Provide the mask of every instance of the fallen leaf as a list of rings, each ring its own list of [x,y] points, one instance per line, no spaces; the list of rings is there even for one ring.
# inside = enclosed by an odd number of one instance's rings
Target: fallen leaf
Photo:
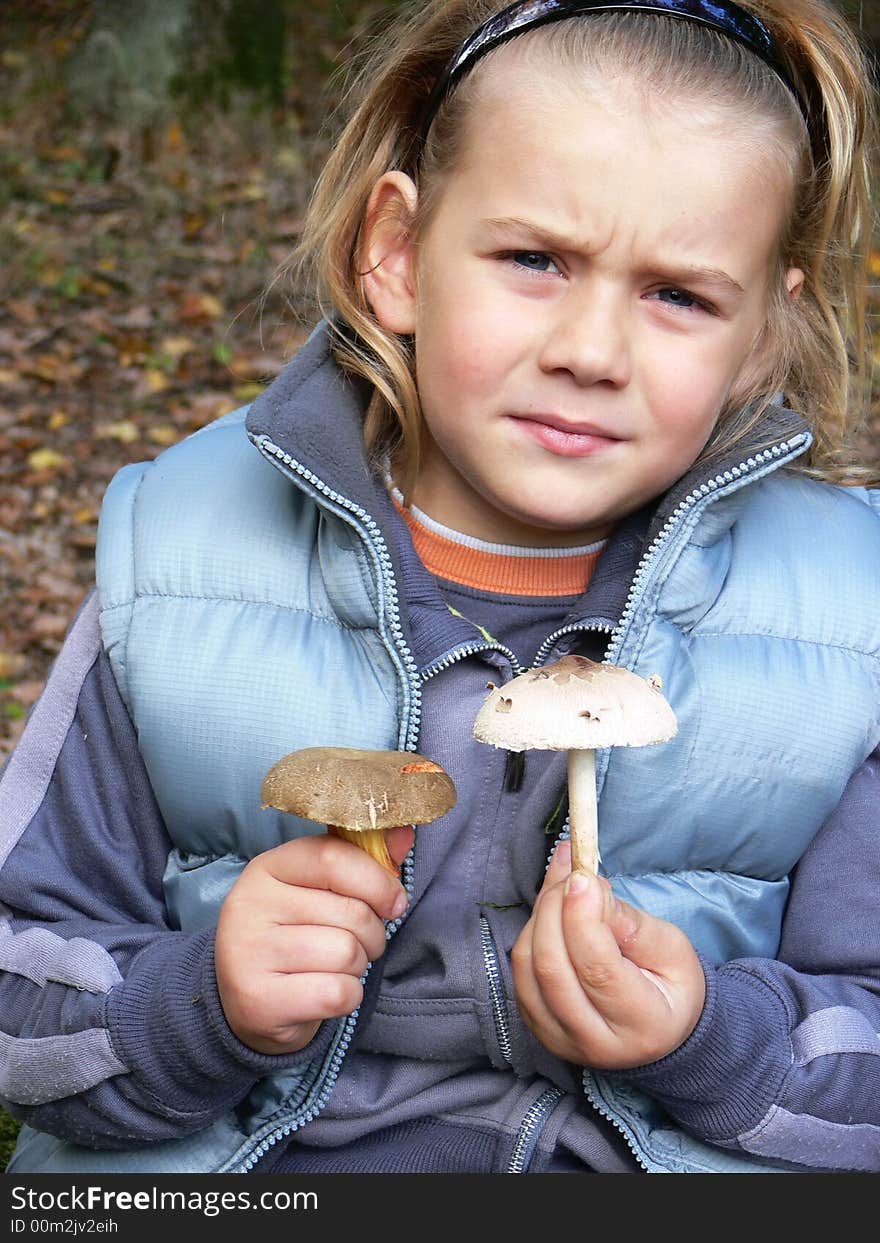
[[[6,652],[0,649],[0,680],[8,680],[16,677],[24,670],[26,663],[25,659],[21,654]]]
[[[37,310],[33,303],[22,298],[18,299],[8,299],[5,306],[19,322],[26,324],[33,324],[37,322],[38,316]]]
[[[184,151],[186,146],[183,131],[180,125],[177,121],[172,121],[166,129],[165,137],[168,148],[175,153],[178,154]]]
[[[44,613],[34,619],[31,628],[31,633],[41,640],[48,639],[58,639],[63,638],[67,631],[70,621],[69,617],[65,614],[58,614]]]
[[[113,440],[126,444],[130,444],[140,438],[140,432],[136,424],[129,420],[124,420],[115,422],[98,424],[93,432],[96,438]]]
[[[281,357],[258,353],[238,353],[231,356],[228,361],[229,369],[235,377],[244,380],[264,380],[277,376],[285,366],[285,360]]]
[[[150,428],[147,434],[150,441],[162,446],[170,446],[178,442],[181,438],[181,433],[179,429],[170,425],[161,425]]]
[[[161,339],[159,347],[161,352],[168,355],[173,358],[177,359],[182,357],[193,350],[195,346],[194,342],[189,338],[184,336],[168,336]]]
[[[35,450],[28,454],[27,459],[28,465],[35,471],[50,471],[69,467],[68,459],[62,454],[54,450],[45,448]]]
[[[185,322],[195,322],[218,318],[224,314],[224,308],[217,298],[209,294],[186,293],[181,300],[178,311],[179,318]]]
[[[154,368],[149,368],[145,370],[144,377],[145,388],[148,393],[157,393],[163,391],[169,387],[169,382],[168,378],[161,370]]]
[[[13,699],[26,708],[32,706],[40,696],[44,687],[44,682],[37,680],[29,680],[16,684],[13,688],[11,692]]]

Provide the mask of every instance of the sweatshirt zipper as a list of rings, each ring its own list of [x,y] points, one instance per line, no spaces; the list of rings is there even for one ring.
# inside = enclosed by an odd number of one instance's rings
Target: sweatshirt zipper
[[[512,1065],[512,1053],[507,1006],[497,951],[488,920],[485,916],[480,916],[480,937],[485,969],[487,976],[497,1044],[501,1055],[508,1064]]]
[[[498,651],[508,659],[516,676],[525,672],[512,651],[504,645],[497,642],[474,641],[452,649],[437,658],[426,667],[421,675],[422,682],[427,682],[430,678],[477,653],[487,651]]]
[[[519,1129],[507,1173],[512,1174],[520,1174],[526,1172],[539,1137],[551,1113],[563,1096],[563,1092],[559,1088],[551,1087],[544,1091],[536,1100],[528,1110]]]
[[[480,937],[492,1008],[496,1038],[499,1050],[505,1061],[512,1066],[512,1050],[507,1005],[497,950],[488,920],[485,916],[480,916]],[[559,1088],[549,1087],[529,1107],[520,1124],[516,1137],[507,1173],[520,1174],[527,1171],[539,1137],[551,1113],[564,1094]]]
[[[544,641],[536,654],[532,663],[532,668],[537,668],[543,665],[550,650],[559,639],[565,635],[577,632],[603,632],[609,634],[614,634],[614,628],[610,623],[592,622],[577,622],[566,625],[554,632]]]

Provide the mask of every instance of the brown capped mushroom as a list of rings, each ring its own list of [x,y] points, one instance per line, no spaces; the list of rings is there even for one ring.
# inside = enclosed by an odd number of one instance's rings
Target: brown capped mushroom
[[[567,750],[569,813],[573,869],[596,874],[599,860],[595,766],[595,749],[613,746],[642,746],[666,741],[677,734],[677,719],[661,691],[662,682],[656,674],[647,679],[621,667],[594,662],[572,654],[554,663],[519,675],[502,687],[493,689],[477,714],[473,730],[476,740],[512,751],[535,749]]]
[[[353,842],[397,876],[398,871],[388,853],[384,831],[391,827],[428,824],[443,815],[456,804],[456,790],[452,780],[441,766],[415,752],[373,751],[335,747],[318,747],[299,750],[282,757],[264,776],[261,793],[263,808],[273,808],[327,825],[330,833]]]

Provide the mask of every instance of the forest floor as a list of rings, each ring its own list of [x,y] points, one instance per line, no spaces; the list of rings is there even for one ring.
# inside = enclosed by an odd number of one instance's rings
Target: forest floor
[[[151,134],[73,121],[67,115],[63,89],[50,89],[33,64],[43,47],[0,50],[0,241],[0,763],[10,754],[76,610],[93,583],[96,524],[103,492],[115,472],[127,463],[147,459],[231,409],[251,401],[278,372],[305,337],[295,293],[281,271],[298,235],[308,183],[304,138],[296,115],[270,116],[242,106],[168,121]]]

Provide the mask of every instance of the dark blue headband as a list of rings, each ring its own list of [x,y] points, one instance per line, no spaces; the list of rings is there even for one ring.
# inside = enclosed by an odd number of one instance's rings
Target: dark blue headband
[[[748,48],[773,70],[793,95],[810,129],[808,110],[783,65],[774,38],[765,24],[737,4],[707,0],[618,0],[614,3],[604,3],[598,0],[521,0],[488,19],[467,38],[445,68],[433,89],[423,114],[421,133],[424,138],[442,101],[456,84],[482,56],[515,36],[550,22],[590,13],[624,11],[658,13],[699,23],[719,31]]]

